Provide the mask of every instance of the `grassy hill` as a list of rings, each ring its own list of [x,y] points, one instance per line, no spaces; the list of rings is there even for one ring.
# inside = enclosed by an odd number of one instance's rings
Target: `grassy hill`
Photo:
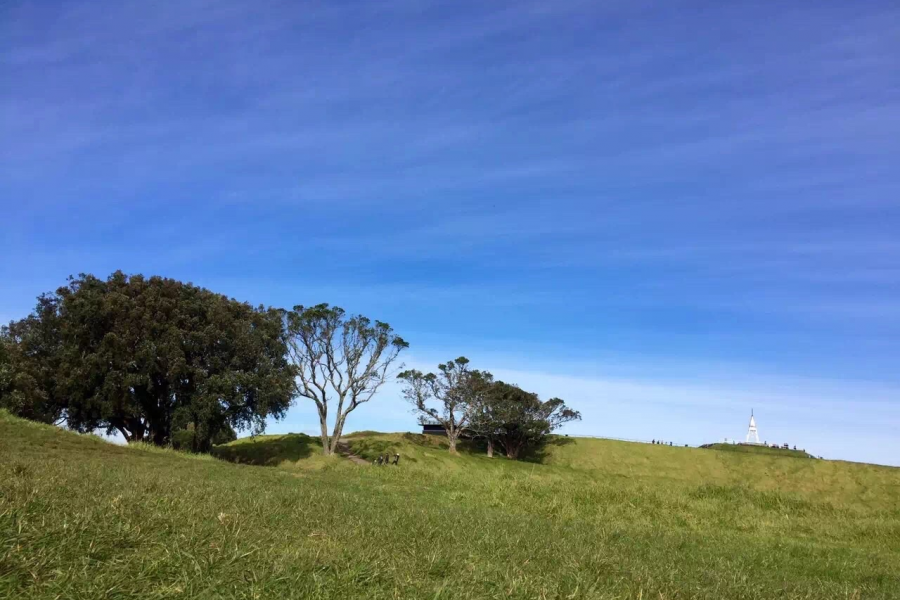
[[[705,448],[722,451],[737,452],[741,452],[755,454],[764,454],[800,458],[816,458],[803,450],[798,450],[760,445],[737,444],[715,443],[702,446]]]
[[[243,440],[215,449],[218,457],[243,464],[150,448],[113,446],[99,439],[22,421],[0,412],[0,598],[632,598],[639,599],[710,598],[900,598],[900,469],[743,453],[634,444],[602,440],[559,438],[538,457],[542,462],[520,463],[473,454],[449,457],[440,439],[408,434],[348,436],[353,453],[369,458],[384,452],[401,453],[400,467],[373,467],[319,456],[317,440],[297,434]]]

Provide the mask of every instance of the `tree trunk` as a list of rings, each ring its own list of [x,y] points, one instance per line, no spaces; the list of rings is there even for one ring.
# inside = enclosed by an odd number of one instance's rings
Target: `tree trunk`
[[[131,419],[119,429],[121,430],[125,430],[128,432],[125,436],[128,443],[143,442],[145,439],[145,429],[142,422],[138,419]]]
[[[126,441],[126,443],[130,443],[131,442],[131,438],[130,434],[125,427],[117,425],[116,424],[116,428]]]
[[[514,460],[518,459],[522,445],[521,443],[517,442],[508,442],[505,444],[506,450],[506,454],[507,458]]]
[[[449,452],[452,454],[458,454],[456,446],[457,442],[458,432],[451,434],[448,430]]]
[[[331,440],[330,449],[328,453],[330,455],[336,453],[338,444],[339,444],[346,418],[346,412],[343,416],[339,414],[336,420],[335,426]]]
[[[161,446],[165,446],[170,441],[170,437],[167,432],[161,429],[157,430],[151,429],[148,433],[148,437],[154,445]]]
[[[327,414],[323,414],[320,410],[319,412],[320,426],[320,434],[323,452],[323,454],[327,456],[331,454],[331,450],[329,440],[327,425]]]
[[[492,458],[494,453],[493,442],[493,440],[489,437],[487,440],[487,457]]]

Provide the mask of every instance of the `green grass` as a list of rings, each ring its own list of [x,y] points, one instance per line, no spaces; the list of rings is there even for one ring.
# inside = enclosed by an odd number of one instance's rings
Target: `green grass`
[[[784,448],[777,448],[768,446],[737,444],[716,443],[707,445],[706,448],[722,451],[737,452],[774,455],[801,458],[816,458],[803,450],[796,450]]]
[[[321,457],[322,448],[321,441],[308,435],[291,433],[279,435],[265,435],[242,438],[228,444],[214,447],[211,456],[234,463],[262,466],[280,466],[288,468],[301,466],[307,469],[311,466],[320,467],[324,464]]]
[[[557,439],[536,462],[514,462],[472,454],[450,457],[439,438],[405,434],[351,436],[348,441],[356,453],[369,458],[388,451],[401,453],[400,467],[357,466],[344,459],[320,457],[315,439],[297,435],[262,437],[217,448],[216,455],[242,464],[154,449],[124,447],[0,415],[0,598],[519,598],[748,599],[771,598],[900,598],[900,469],[766,455],[567,438]]]

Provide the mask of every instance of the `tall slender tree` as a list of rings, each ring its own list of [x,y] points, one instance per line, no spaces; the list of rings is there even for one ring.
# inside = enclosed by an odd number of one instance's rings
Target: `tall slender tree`
[[[371,400],[392,372],[392,367],[399,355],[408,345],[388,324],[362,316],[347,316],[342,308],[325,304],[310,307],[298,306],[286,313],[289,357],[296,370],[295,395],[315,402],[320,424],[320,433],[324,455],[332,455],[337,449],[348,415],[362,404]],[[330,437],[328,431],[329,409],[335,408],[333,429]]]
[[[458,358],[438,365],[438,373],[423,373],[417,370],[407,370],[397,376],[405,382],[403,393],[406,400],[412,404],[422,424],[432,421],[439,423],[445,430],[448,440],[450,453],[457,453],[457,441],[470,423],[473,415],[481,404],[481,398],[492,378],[490,373],[469,369],[469,359],[463,357]]]

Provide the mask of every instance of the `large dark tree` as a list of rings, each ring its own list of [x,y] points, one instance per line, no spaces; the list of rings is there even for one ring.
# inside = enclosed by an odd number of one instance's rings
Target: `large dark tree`
[[[443,427],[448,438],[450,452],[455,454],[457,450],[457,441],[469,425],[473,414],[482,403],[482,397],[491,382],[492,377],[490,373],[469,369],[469,359],[463,357],[438,365],[438,373],[426,373],[416,370],[407,370],[397,376],[404,381],[403,393],[406,400],[412,404],[421,424],[436,422]]]
[[[59,423],[65,412],[67,402],[58,392],[57,382],[61,343],[60,324],[58,312],[58,298],[53,295],[41,295],[33,313],[24,319],[0,328],[0,406],[19,416],[33,420],[48,423]]]
[[[12,396],[14,392],[14,377],[13,354],[16,349],[10,338],[6,328],[5,327],[0,330],[0,408],[9,409],[13,403]]]
[[[490,454],[495,444],[500,446],[508,458],[517,459],[521,457],[528,451],[544,443],[551,432],[567,422],[581,419],[580,413],[567,407],[562,399],[557,398],[541,401],[537,394],[528,392],[514,385],[499,381],[491,383],[483,398],[471,415],[470,428],[479,435],[487,439]]]
[[[69,284],[40,299],[36,312],[24,320],[10,325],[10,338],[23,357],[17,372],[41,380],[42,394],[34,393],[63,415],[69,427],[83,432],[100,428],[119,432],[129,441],[147,441],[161,446],[170,442],[173,431],[190,428],[194,433],[194,450],[206,449],[219,432],[228,428],[263,430],[266,417],[282,418],[291,402],[294,370],[286,359],[286,342],[282,314],[274,309],[255,308],[195,286],[160,277],[130,276],[117,271],[105,281],[87,274],[69,280]],[[29,339],[50,340],[39,344]]]
[[[392,372],[392,367],[398,356],[408,345],[388,324],[359,315],[349,316],[339,307],[320,304],[312,307],[297,306],[286,314],[289,355],[297,374],[295,395],[315,402],[320,424],[320,433],[324,455],[331,455],[336,451],[348,415],[362,404],[370,401]],[[335,408],[333,430],[329,438],[328,419],[330,408]]]

